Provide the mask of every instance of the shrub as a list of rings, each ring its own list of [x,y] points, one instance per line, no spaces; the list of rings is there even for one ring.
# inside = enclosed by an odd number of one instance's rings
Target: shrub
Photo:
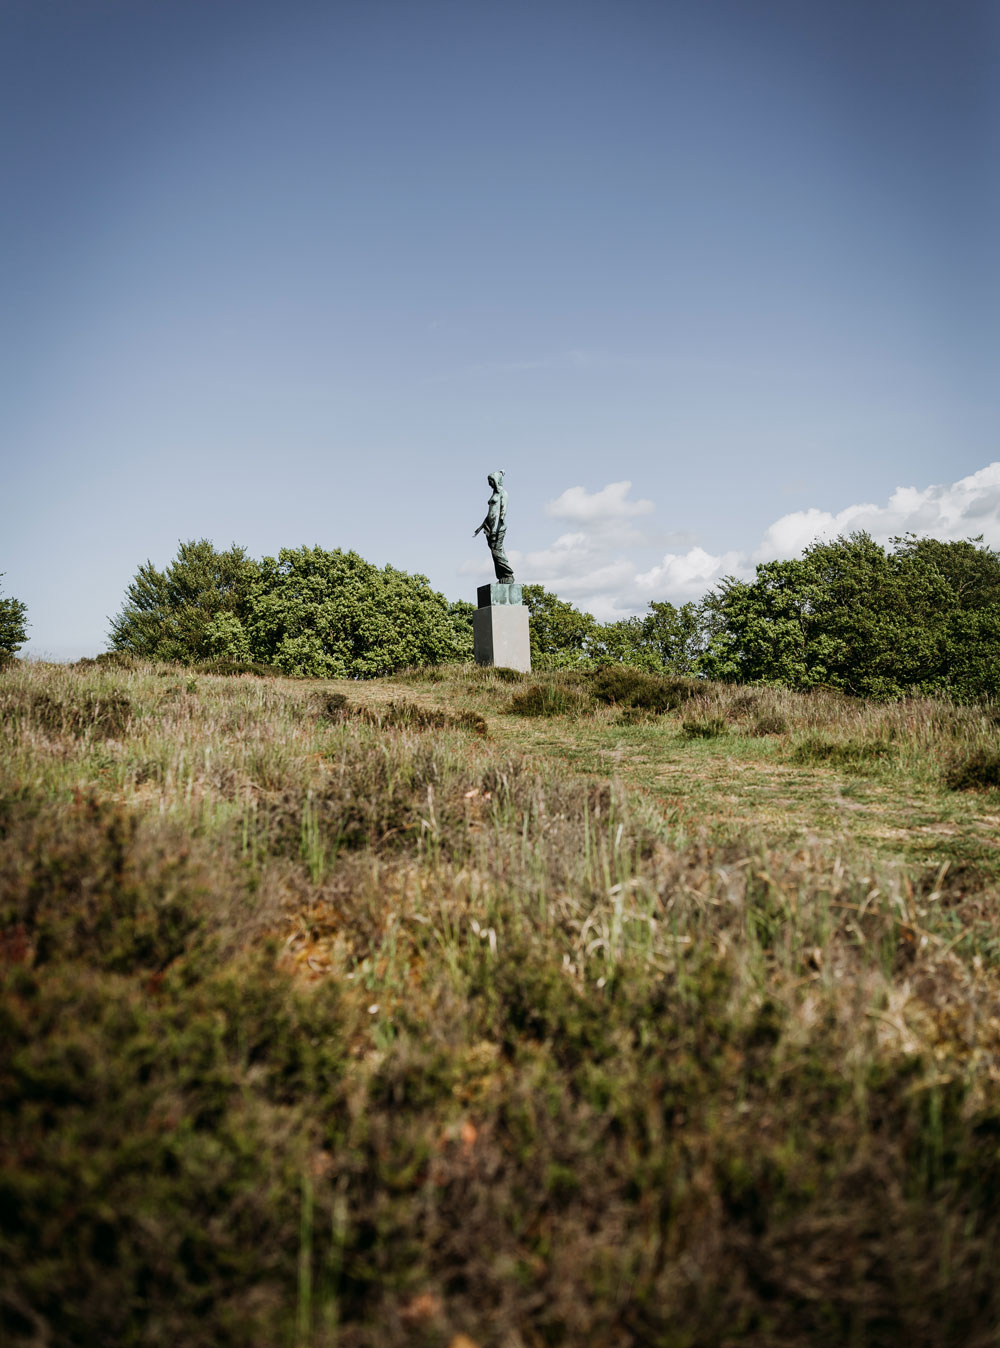
[[[859,532],[830,541],[812,543],[800,558],[759,564],[752,583],[729,576],[702,601],[701,612],[707,646],[698,659],[700,670],[712,678],[735,682],[781,683],[802,690],[824,683],[856,696],[885,701],[900,699],[913,691],[946,693],[967,702],[998,694],[1000,686],[1000,554],[970,541],[945,543],[930,539],[897,538],[890,553],[865,533]]]
[[[896,752],[895,746],[886,739],[867,740],[856,738],[841,739],[817,733],[808,735],[796,743],[792,751],[792,761],[803,765],[814,764],[840,768],[850,771],[863,772],[894,757]]]
[[[264,557],[250,594],[245,626],[253,656],[290,673],[316,677],[377,677],[407,666],[453,661],[471,653],[471,631],[461,618],[455,619],[444,596],[433,590],[425,576],[409,574],[390,566],[379,569],[352,551],[306,547],[280,550],[278,558]]]
[[[197,667],[199,671],[208,674],[229,676],[250,675],[258,677],[266,677],[283,676],[283,671],[274,666],[254,662],[224,659],[200,663]]]
[[[259,567],[239,545],[219,553],[208,539],[181,543],[176,558],[161,573],[149,560],[141,566],[128,589],[125,602],[111,624],[110,635],[113,649],[153,660],[175,661],[187,664],[214,657],[242,659],[250,656],[241,624],[245,613],[250,587]]]
[[[541,684],[536,683],[513,695],[509,707],[511,713],[527,717],[549,717],[579,712],[585,705],[585,699],[579,690],[564,684],[551,683]]]
[[[396,701],[378,705],[353,705],[344,694],[330,693],[322,696],[320,714],[328,719],[342,720],[354,717],[380,728],[406,729],[419,731],[435,729],[463,729],[483,736],[487,735],[487,724],[484,718],[476,712],[466,711],[456,714],[410,702]]]
[[[61,700],[46,692],[39,692],[32,697],[27,712],[28,719],[45,732],[51,734],[70,734],[79,736],[88,732],[99,738],[119,738],[125,733],[131,721],[132,709],[130,699],[120,694],[101,696],[91,694]]]
[[[678,708],[685,702],[704,694],[704,685],[697,680],[680,676],[658,675],[644,671],[633,666],[609,665],[599,669],[591,676],[590,684],[593,695],[599,702],[661,713]]]
[[[953,790],[967,790],[1000,788],[1000,754],[995,751],[982,749],[954,762],[946,773],[945,780],[948,787]]]
[[[499,682],[508,683],[522,683],[525,677],[523,672],[509,667],[501,666],[490,667],[490,672],[495,679]]]
[[[686,718],[682,723],[683,733],[692,738],[715,738],[725,733],[728,728],[727,721],[722,717],[717,716],[713,717]]]
[[[0,666],[10,661],[26,640],[26,621],[27,609],[25,604],[17,599],[0,597]]]
[[[751,732],[755,736],[764,736],[782,734],[786,733],[788,729],[787,719],[779,713],[773,712],[763,712],[755,719]]]

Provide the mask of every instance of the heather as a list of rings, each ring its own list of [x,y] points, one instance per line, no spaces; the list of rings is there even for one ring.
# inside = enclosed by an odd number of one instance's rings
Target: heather
[[[0,1313],[5,1342],[380,1345],[995,1343],[1000,1181],[997,709],[917,695],[890,702],[617,667],[526,675],[448,664],[361,682],[203,671],[127,658],[73,668],[13,663],[0,676]]]

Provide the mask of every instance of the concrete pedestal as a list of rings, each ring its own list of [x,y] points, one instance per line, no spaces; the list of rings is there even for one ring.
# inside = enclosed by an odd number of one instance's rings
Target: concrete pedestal
[[[474,614],[474,653],[477,664],[512,668],[524,672],[530,672],[529,611],[520,601],[520,586],[480,586],[480,600],[491,590],[518,590],[518,599],[514,602],[494,602],[481,605]]]
[[[518,583],[509,583],[495,582],[477,587],[477,604],[479,608],[487,607],[491,605],[522,605],[522,586]]]

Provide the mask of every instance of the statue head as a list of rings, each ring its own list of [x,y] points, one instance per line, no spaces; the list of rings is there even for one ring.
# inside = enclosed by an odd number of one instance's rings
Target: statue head
[[[502,487],[505,470],[498,470],[488,475],[488,484],[496,490],[498,490]]]

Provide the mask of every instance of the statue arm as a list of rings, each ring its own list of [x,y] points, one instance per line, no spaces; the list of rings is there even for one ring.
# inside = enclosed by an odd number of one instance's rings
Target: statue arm
[[[485,529],[487,536],[487,540],[491,539],[497,528],[501,517],[500,513],[499,504],[495,497],[491,497],[488,509],[487,514],[479,528],[475,531],[474,536],[479,535],[477,534]]]

